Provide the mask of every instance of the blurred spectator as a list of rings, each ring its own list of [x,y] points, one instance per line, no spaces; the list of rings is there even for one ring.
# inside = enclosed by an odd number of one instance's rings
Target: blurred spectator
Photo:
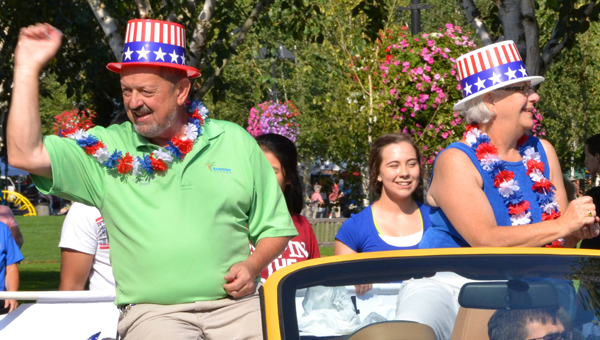
[[[115,291],[115,282],[109,257],[109,241],[104,222],[99,210],[95,207],[87,206],[81,203],[74,203],[69,210],[63,224],[60,243],[61,253],[61,278],[59,290],[64,291],[76,291],[83,290],[89,277],[89,291]]]
[[[577,188],[575,186],[571,180],[564,175],[563,176],[563,182],[564,184],[567,197],[567,200],[570,202],[576,199]]]
[[[331,208],[330,211],[331,216],[329,217],[339,217],[340,213],[339,203],[338,200],[340,197],[340,193],[338,184],[334,181],[331,192],[328,197],[329,199],[329,204]]]
[[[5,223],[0,223],[0,291],[18,291],[19,283],[19,271],[17,263],[23,260],[23,256],[20,251],[8,227]],[[8,300],[0,300],[0,314],[5,314],[12,311],[17,308],[18,304],[16,300],[6,299]]]
[[[321,191],[321,185],[315,183],[314,188],[314,192],[311,197],[311,200],[313,205],[313,209],[316,210],[316,218],[322,218],[326,217],[326,206]]]
[[[585,165],[593,180],[600,172],[600,134],[596,134],[586,140],[584,148],[585,154]],[[588,190],[585,194],[587,196],[591,196],[596,209],[597,217],[600,212],[600,187],[595,187]],[[594,238],[581,240],[580,248],[593,249],[600,249],[600,236]]]
[[[21,248],[23,241],[23,237],[20,231],[19,226],[15,219],[14,215],[12,211],[8,206],[0,205],[0,221],[6,224],[11,232],[12,235],[19,248]]]

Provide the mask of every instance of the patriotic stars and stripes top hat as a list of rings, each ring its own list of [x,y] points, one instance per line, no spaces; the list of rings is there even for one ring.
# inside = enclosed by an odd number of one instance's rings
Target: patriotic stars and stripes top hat
[[[514,42],[509,40],[489,45],[466,54],[457,58],[458,73],[463,95],[463,99],[454,105],[454,111],[463,110],[466,102],[472,99],[494,90],[499,89],[517,83],[530,81],[532,86],[536,85],[542,82],[544,78],[540,76],[530,76],[527,71],[521,58]]]
[[[156,20],[142,19],[136,19],[128,21],[122,58],[121,63],[108,63],[107,68],[113,72],[120,73],[123,65],[142,65],[171,67],[186,71],[188,78],[195,78],[200,76],[199,69],[186,65],[186,51],[185,28],[181,25],[176,23]]]

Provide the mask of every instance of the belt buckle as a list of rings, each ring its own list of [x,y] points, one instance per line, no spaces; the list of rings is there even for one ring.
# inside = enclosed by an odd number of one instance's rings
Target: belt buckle
[[[119,321],[125,318],[128,312],[130,311],[131,307],[135,305],[136,304],[128,304],[119,307],[120,314]]]

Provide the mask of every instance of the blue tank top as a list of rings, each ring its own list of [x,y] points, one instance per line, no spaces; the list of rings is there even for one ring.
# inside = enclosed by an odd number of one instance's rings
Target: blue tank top
[[[370,205],[357,214],[354,214],[342,224],[335,238],[340,241],[357,253],[368,252],[396,250],[411,249],[415,249],[419,248],[419,244],[404,247],[391,245],[386,242],[381,238],[375,225],[371,207]],[[431,225],[429,218],[429,207],[420,202],[416,202],[421,214],[422,219],[423,235],[427,232]]]
[[[467,247],[471,246],[467,242],[458,232],[450,222],[440,207],[430,207],[430,219],[432,226],[424,235],[419,247],[422,248],[436,248]],[[502,197],[494,185],[494,179],[487,171],[483,170],[475,153],[468,145],[460,142],[456,142],[449,145],[447,149],[458,149],[466,154],[479,172],[483,180],[483,190],[487,197],[494,212],[496,222],[498,226],[512,226],[508,209]],[[536,223],[541,222],[542,210],[537,203],[537,197],[534,191],[531,189],[533,182],[526,173],[526,169],[522,162],[506,162],[506,169],[514,172],[516,182],[517,180],[525,199],[531,203],[530,211],[532,223]],[[524,146],[533,146],[536,151],[540,154],[540,159],[544,164],[544,176],[549,179],[549,167],[548,160],[542,145],[538,138],[530,136]],[[435,169],[435,162],[431,177],[433,179],[433,172]]]

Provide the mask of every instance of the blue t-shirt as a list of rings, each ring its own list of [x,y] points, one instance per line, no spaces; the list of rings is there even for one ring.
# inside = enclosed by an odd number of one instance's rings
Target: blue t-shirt
[[[410,246],[402,247],[392,245],[384,241],[380,235],[375,225],[371,205],[357,214],[353,214],[349,219],[345,221],[337,233],[336,238],[357,253],[383,251],[410,249],[417,249],[419,243]],[[418,207],[421,215],[423,234],[428,230],[431,225],[429,218],[429,207],[421,203],[417,202]]]
[[[8,227],[5,223],[0,222],[0,287],[2,291],[6,290],[5,284],[6,270],[6,266],[22,261],[24,257],[21,253]]]
[[[421,242],[420,248],[436,248],[469,247],[468,243],[453,226],[444,213],[439,207],[431,207],[430,213],[430,217],[432,224],[432,228],[425,233]],[[483,180],[483,185],[482,189],[486,195],[491,206],[498,226],[511,226],[512,224],[508,210],[503,198],[494,185],[494,178],[486,171],[482,167],[473,150],[466,144],[460,142],[456,142],[449,145],[447,149],[455,148],[460,150],[469,156],[470,159],[479,172]],[[521,160],[517,162],[506,162],[506,168],[515,174],[515,179],[519,184],[525,200],[531,203],[530,211],[531,213],[531,223],[537,223],[541,221],[542,210],[537,202],[537,195],[532,189],[533,182],[526,173],[526,169]],[[530,135],[524,146],[533,146],[536,152],[540,153],[540,159],[545,165],[543,174],[546,178],[550,177],[550,168],[548,160],[542,145],[539,139]]]

